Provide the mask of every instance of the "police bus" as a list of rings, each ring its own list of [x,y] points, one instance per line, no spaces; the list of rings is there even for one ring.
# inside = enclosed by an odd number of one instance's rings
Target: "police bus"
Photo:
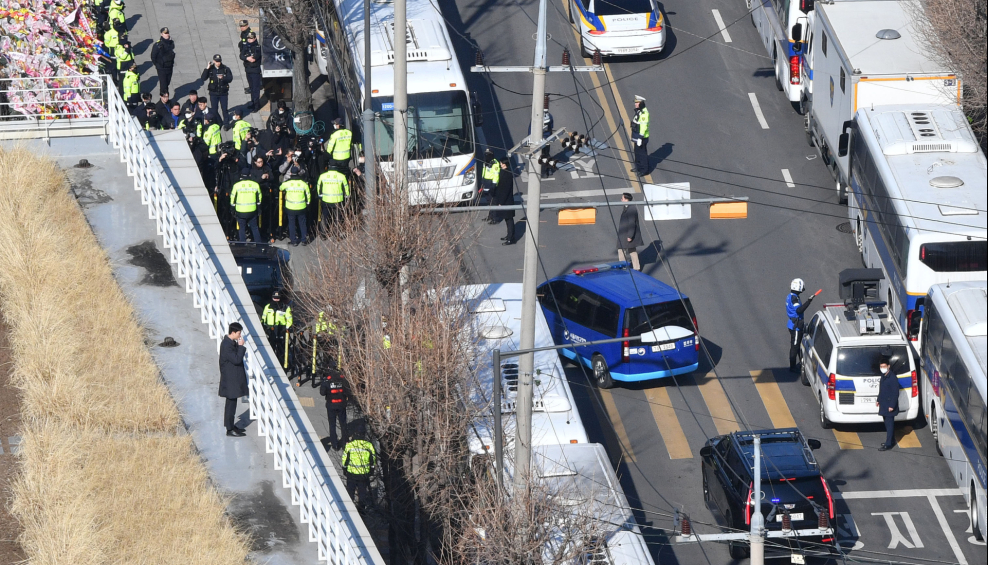
[[[798,111],[802,88],[801,67],[806,44],[803,40],[805,34],[808,30],[807,15],[813,8],[814,0],[747,0],[752,22],[757,29],[763,44],[768,53],[772,57],[776,84],[778,89],[784,92],[787,98]]]
[[[986,359],[988,355],[986,332],[988,301],[988,283],[983,280],[976,282],[962,282],[934,285],[926,296],[921,350],[924,399],[931,430],[936,440],[937,451],[945,456],[951,472],[969,504],[973,535],[977,540],[984,541],[986,530],[986,410]]]
[[[881,268],[885,275],[880,294],[912,342],[918,339],[923,298],[931,286],[938,283],[986,279],[988,259],[988,178],[985,158],[961,110],[955,106],[893,105],[858,109],[853,120],[846,122],[838,143],[838,155],[849,155],[850,182],[849,211],[852,230],[866,267]]]
[[[408,177],[409,202],[414,205],[461,202],[475,197],[477,185],[473,100],[450,40],[444,20],[433,0],[407,0],[407,27],[403,36],[407,44],[408,142]],[[317,28],[314,57],[322,73],[330,77],[339,105],[338,112],[350,129],[358,129],[364,101],[364,33],[364,0],[333,0],[316,3]],[[375,113],[375,148],[382,172],[387,175],[393,171],[394,128],[394,4],[386,0],[371,0],[370,7],[372,109]]]

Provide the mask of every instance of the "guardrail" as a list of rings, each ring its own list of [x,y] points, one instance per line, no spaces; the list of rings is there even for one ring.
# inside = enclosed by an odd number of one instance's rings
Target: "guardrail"
[[[49,139],[53,137],[87,135],[106,135],[106,129],[109,119],[107,92],[115,89],[104,74],[54,77],[8,78],[0,79],[0,138],[4,139],[33,137]]]
[[[274,358],[273,354],[263,355],[261,349],[269,346],[256,336],[245,335],[247,350],[245,365],[249,379],[251,417],[257,420],[258,435],[266,438],[266,451],[274,455],[274,468],[282,471],[283,487],[290,489],[293,503],[300,507],[301,521],[309,526],[309,541],[317,543],[319,560],[336,565],[383,565],[384,561],[374,545],[360,541],[370,537],[356,513],[334,468],[320,446],[306,445],[305,436],[316,437],[278,364],[268,365],[264,360]],[[116,89],[107,89],[109,117],[108,140],[119,150],[144,204],[148,205],[150,218],[157,221],[157,230],[170,254],[170,262],[177,264],[179,277],[185,279],[186,292],[193,295],[194,306],[201,309],[202,322],[208,325],[210,338],[216,340],[218,348],[230,322],[243,320],[255,314],[242,311],[231,295],[169,179],[151,147],[146,134],[130,114]]]

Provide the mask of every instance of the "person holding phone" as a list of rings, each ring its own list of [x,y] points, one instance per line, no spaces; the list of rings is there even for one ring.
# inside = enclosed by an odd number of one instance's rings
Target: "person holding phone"
[[[234,322],[228,326],[228,335],[224,337],[220,346],[219,359],[220,376],[219,387],[219,396],[226,399],[224,413],[224,425],[227,431],[226,435],[232,437],[242,437],[246,435],[245,429],[236,426],[235,421],[237,402],[240,397],[248,395],[248,383],[244,363],[246,351],[242,334],[244,329],[241,324]]]
[[[227,131],[231,128],[228,108],[229,88],[232,81],[232,73],[229,67],[223,64],[221,54],[215,54],[212,59],[212,63],[203,70],[201,80],[207,84],[207,89],[212,102],[211,109],[215,114],[220,115],[221,110],[223,129]]]

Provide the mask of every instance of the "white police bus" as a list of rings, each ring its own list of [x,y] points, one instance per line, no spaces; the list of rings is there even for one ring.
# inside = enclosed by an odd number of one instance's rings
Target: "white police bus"
[[[473,198],[476,194],[478,165],[475,157],[474,98],[470,92],[451,43],[443,17],[433,0],[408,0],[406,38],[408,68],[408,161],[409,201],[414,205],[461,202]],[[364,0],[333,0],[316,2],[317,28],[314,57],[322,73],[330,76],[339,102],[339,112],[351,129],[359,129],[364,99]],[[375,113],[375,143],[381,171],[386,175],[393,170],[394,123],[394,3],[389,0],[371,0],[371,106]]]
[[[798,109],[802,90],[802,74],[803,56],[807,45],[803,40],[808,31],[807,13],[813,10],[814,0],[746,0],[753,24],[757,29],[768,54],[772,57],[776,84],[778,89],[784,92],[788,100]]]
[[[983,280],[988,276],[988,175],[985,158],[961,110],[955,106],[892,105],[858,109],[853,120],[846,122],[838,144],[838,155],[850,155],[850,192],[848,209],[852,229],[866,267],[884,269],[885,279],[880,294],[912,342],[918,339],[923,298],[931,286],[938,283]]]
[[[931,429],[936,439],[937,450],[945,456],[951,472],[969,504],[973,533],[977,540],[983,541],[986,533],[986,414],[986,359],[988,355],[986,332],[988,324],[988,283],[983,280],[976,282],[963,282],[934,285],[926,295],[922,345],[923,396]]]

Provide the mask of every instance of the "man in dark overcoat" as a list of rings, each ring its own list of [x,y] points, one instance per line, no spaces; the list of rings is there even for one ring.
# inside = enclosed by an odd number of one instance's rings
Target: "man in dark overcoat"
[[[505,160],[500,162],[501,171],[492,198],[492,205],[502,206],[514,205],[513,173],[508,169],[508,162]],[[498,211],[491,214],[491,219],[496,223],[502,220],[506,223],[506,236],[502,238],[502,245],[512,245],[516,243],[515,234],[515,225],[514,220],[515,212],[512,208],[508,210]]]
[[[227,431],[226,435],[233,437],[242,437],[246,435],[245,429],[235,426],[235,419],[237,403],[239,398],[248,395],[248,383],[244,363],[246,351],[242,334],[243,329],[240,323],[234,322],[229,325],[228,334],[223,340],[220,346],[219,359],[220,376],[219,387],[219,396],[226,399],[224,414],[224,425]]]
[[[879,369],[880,374],[879,393],[877,400],[878,410],[883,419],[886,431],[886,441],[879,447],[880,451],[890,450],[894,445],[894,418],[899,412],[899,399],[900,385],[896,373],[892,368],[889,357],[883,357],[880,362]]]
[[[619,261],[625,261],[630,260],[634,269],[641,271],[637,247],[643,245],[637,207],[630,205],[625,205],[620,217],[618,233],[617,249]],[[631,202],[633,198],[630,193],[623,193],[622,202]]]

